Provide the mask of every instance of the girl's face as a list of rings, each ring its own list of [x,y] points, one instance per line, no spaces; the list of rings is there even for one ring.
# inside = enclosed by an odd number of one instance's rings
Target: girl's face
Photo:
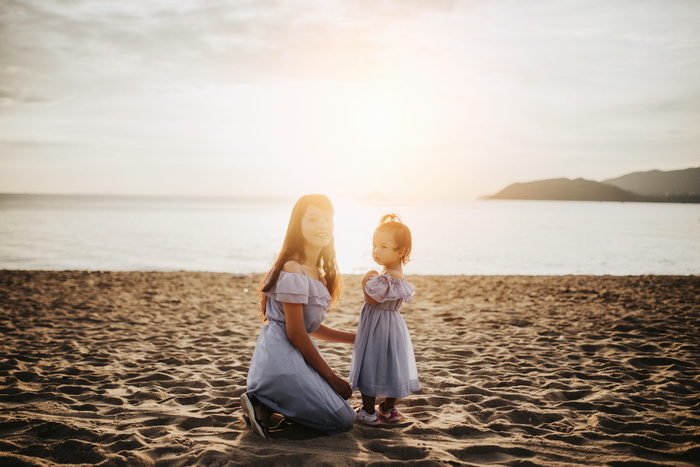
[[[334,225],[333,218],[333,214],[314,205],[310,205],[303,216],[301,222],[301,229],[304,240],[309,244],[315,247],[322,248],[326,246],[332,241]]]
[[[393,232],[388,231],[376,230],[373,236],[373,242],[372,255],[375,262],[380,265],[385,267],[393,265],[400,262],[401,258],[405,251],[405,248],[397,248]]]

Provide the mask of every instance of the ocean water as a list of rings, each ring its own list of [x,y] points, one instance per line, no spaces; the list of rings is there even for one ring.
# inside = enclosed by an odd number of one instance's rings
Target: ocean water
[[[334,199],[337,258],[343,273],[362,273],[376,267],[370,257],[371,235],[382,213],[397,212],[413,232],[413,258],[405,269],[406,274],[559,275],[567,274],[624,275],[649,274],[700,274],[700,204],[567,202],[553,201],[489,201],[398,203],[387,201],[360,202],[349,198]],[[242,274],[267,271],[281,246],[293,202],[213,199],[15,195],[0,195],[0,269],[206,271]]]

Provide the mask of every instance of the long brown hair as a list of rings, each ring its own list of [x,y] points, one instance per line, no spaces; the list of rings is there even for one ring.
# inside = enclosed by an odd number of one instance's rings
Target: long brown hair
[[[333,214],[334,210],[332,203],[325,195],[317,194],[310,194],[302,197],[297,201],[292,211],[284,241],[280,252],[271,269],[261,283],[258,290],[261,307],[261,317],[266,321],[266,304],[267,298],[264,294],[272,289],[277,281],[285,263],[290,260],[305,261],[304,248],[304,240],[301,225],[302,219],[309,206],[314,206]],[[334,237],[331,237],[331,242],[322,249],[316,264],[321,273],[321,279],[325,284],[331,296],[331,305],[337,304],[341,291],[341,282],[337,264],[334,243]]]

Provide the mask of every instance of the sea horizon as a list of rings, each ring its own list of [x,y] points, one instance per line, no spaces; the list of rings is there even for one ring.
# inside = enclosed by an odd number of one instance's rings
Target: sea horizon
[[[414,258],[405,268],[406,275],[697,275],[700,271],[700,204],[501,200],[439,201],[410,202],[385,199],[357,199],[333,196],[336,212],[336,246],[341,274],[361,274],[376,267],[369,254],[372,232],[382,214],[397,211],[414,233]],[[278,253],[295,199],[187,196],[0,194],[0,269],[114,271],[202,271],[247,274],[266,273]]]

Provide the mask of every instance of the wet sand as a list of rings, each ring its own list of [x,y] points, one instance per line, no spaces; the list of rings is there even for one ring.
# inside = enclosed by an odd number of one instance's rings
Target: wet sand
[[[404,416],[401,422],[374,427],[357,424],[348,432],[328,437],[294,426],[273,433],[275,439],[259,439],[246,425],[238,402],[261,323],[257,316],[256,288],[261,277],[206,273],[0,271],[0,465],[96,464],[101,465],[385,465],[411,463],[417,465],[643,465],[700,466],[700,276],[652,276],[630,277],[592,276],[408,276],[417,289],[416,301],[401,308],[413,339],[422,389],[398,404]],[[327,314],[326,325],[354,331],[361,306],[359,276],[344,276],[346,287],[340,306]],[[347,378],[352,348],[347,345],[318,342],[325,357],[337,372]],[[350,402],[360,405],[357,391]]]

